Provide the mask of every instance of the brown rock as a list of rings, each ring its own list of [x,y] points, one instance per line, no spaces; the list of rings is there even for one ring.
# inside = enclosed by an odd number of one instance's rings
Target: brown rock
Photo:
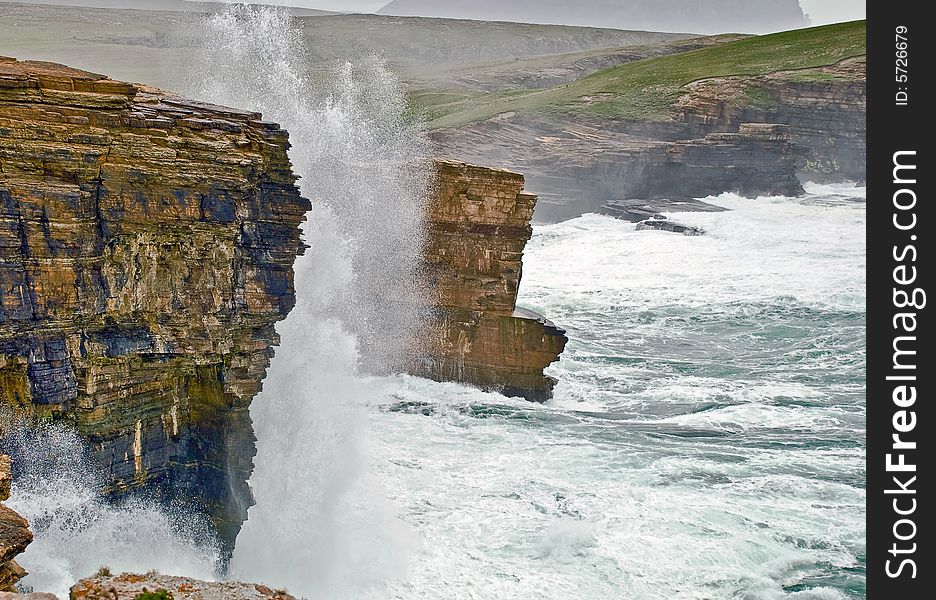
[[[429,229],[426,253],[426,264],[436,310],[424,344],[426,350],[422,360],[412,370],[416,374],[438,380],[468,383],[484,389],[540,401],[549,399],[556,381],[542,371],[557,360],[567,341],[564,331],[532,311],[517,310],[516,303],[521,276],[523,249],[533,233],[530,224],[537,196],[523,191],[524,179],[521,174],[449,161],[437,161],[436,166],[436,191],[429,203]]]
[[[12,462],[10,457],[5,455],[0,455],[0,501],[5,501],[9,499],[11,491],[12,477]]]
[[[29,529],[29,523],[21,515],[0,503],[0,593],[13,590],[13,585],[28,574],[13,559],[24,551],[32,541],[33,537]],[[12,478],[11,471],[11,462],[8,456],[0,455],[0,501],[9,499],[10,483]]]
[[[143,575],[127,573],[115,576],[96,576],[81,580],[70,589],[70,600],[133,600],[142,592],[157,592],[164,589],[175,600],[296,600],[284,590],[274,590],[263,585],[234,582],[208,582],[187,578],[162,575],[157,573],[148,573]]]

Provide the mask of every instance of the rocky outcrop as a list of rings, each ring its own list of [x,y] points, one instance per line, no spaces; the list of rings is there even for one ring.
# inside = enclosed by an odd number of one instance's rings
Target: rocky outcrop
[[[555,222],[598,210],[608,202],[642,200],[688,201],[733,190],[748,195],[796,195],[803,192],[796,174],[803,166],[803,157],[791,140],[788,129],[781,125],[745,124],[730,132],[716,132],[695,136],[681,123],[669,122],[658,124],[595,120],[583,117],[560,120],[509,112],[491,119],[457,128],[434,131],[432,136],[442,154],[472,161],[492,160],[524,173],[528,184],[540,196],[534,217],[537,222]]]
[[[70,600],[134,600],[141,597],[155,600],[159,598],[178,600],[296,600],[293,596],[282,590],[275,590],[263,585],[228,581],[218,582],[208,582],[188,578],[163,575],[158,573],[136,574],[127,573],[115,576],[105,572],[78,582],[70,590]]]
[[[704,235],[705,231],[700,228],[671,221],[665,216],[661,215],[655,215],[654,217],[637,223],[636,228],[637,231],[651,230],[671,232],[689,236],[699,236]]]
[[[679,117],[688,127],[690,135],[699,135],[737,131],[748,123],[776,123],[786,125],[790,140],[803,155],[802,171],[810,178],[832,177],[863,181],[865,177],[866,153],[866,57],[860,56],[821,68],[777,72],[761,77],[733,77],[706,79],[690,84],[676,107]]]
[[[287,154],[288,134],[257,114],[189,101],[161,91],[57,65],[0,58],[0,401],[18,416],[67,422],[89,442],[89,454],[105,475],[106,492],[115,497],[138,493],[205,514],[217,532],[226,556],[253,500],[247,484],[256,445],[247,407],[260,389],[278,339],[274,327],[294,306],[293,262],[305,250],[299,230],[311,203],[300,196]],[[429,207],[429,243],[426,260],[432,283],[434,310],[418,372],[437,379],[458,381],[539,400],[549,397],[554,382],[542,372],[563,351],[565,333],[539,316],[515,308],[523,254],[536,197],[523,191],[522,175],[447,162],[438,164],[438,190]]]
[[[311,205],[298,191],[287,154],[288,133],[256,114],[187,101],[167,93],[52,64],[0,58],[0,401],[27,415],[70,422],[90,443],[91,455],[108,475],[108,492],[117,495],[141,491],[170,503],[184,502],[206,510],[224,542],[232,542],[252,499],[246,483],[255,450],[247,406],[260,387],[278,338],[273,327],[295,304],[292,263],[303,250],[299,227]]]
[[[530,224],[537,196],[524,191],[524,178],[521,174],[441,160],[436,165],[436,192],[430,200],[426,266],[435,308],[430,333],[424,341],[425,353],[413,372],[438,380],[462,382],[509,395],[540,401],[550,398],[555,381],[542,371],[557,360],[567,341],[564,331],[537,314],[516,307],[516,301],[521,277],[523,249],[533,233]]]
[[[0,454],[0,594],[14,591],[13,586],[27,574],[23,568],[18,565],[14,559],[26,549],[33,539],[30,531],[28,522],[21,516],[3,504],[10,496],[10,487],[12,479],[10,457]]]

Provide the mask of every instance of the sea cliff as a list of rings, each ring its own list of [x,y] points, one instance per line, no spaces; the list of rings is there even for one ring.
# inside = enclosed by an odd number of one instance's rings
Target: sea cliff
[[[223,539],[232,539],[251,501],[246,481],[255,447],[247,407],[259,389],[278,337],[273,327],[295,304],[292,263],[303,250],[299,227],[311,205],[300,196],[287,154],[289,136],[275,124],[261,121],[259,114],[191,102],[163,92],[56,65],[0,60],[0,391],[1,401],[35,417],[65,420],[89,441],[93,458],[109,472],[109,493],[122,494],[140,489],[167,501],[184,500],[207,508]]]
[[[544,369],[559,358],[567,341],[565,332],[540,315],[517,308],[517,298],[522,272],[523,249],[533,233],[530,225],[537,197],[524,190],[524,178],[521,174],[451,161],[436,161],[436,192],[431,196],[428,209],[429,232],[425,257],[434,310],[427,337],[424,359],[414,368],[414,373],[442,381],[461,381],[489,390],[540,402],[551,397],[555,380],[544,373]]]
[[[299,228],[312,204],[300,195],[287,153],[288,133],[254,113],[189,101],[167,92],[57,65],[0,58],[0,404],[27,418],[55,420],[70,425],[89,442],[90,457],[106,475],[106,492],[115,497],[138,493],[207,514],[228,553],[253,499],[246,482],[252,470],[255,441],[248,408],[261,387],[279,338],[274,327],[295,305],[293,262],[305,249]],[[514,311],[523,250],[536,197],[523,192],[523,177],[514,173],[439,162],[436,192],[429,202],[427,263],[433,319],[421,334],[426,349],[417,372],[437,379],[459,381],[535,399],[547,398],[554,382],[541,371],[558,357],[566,340],[562,331],[540,317]]]

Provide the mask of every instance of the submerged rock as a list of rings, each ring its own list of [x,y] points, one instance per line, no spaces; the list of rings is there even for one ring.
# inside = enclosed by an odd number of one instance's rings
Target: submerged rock
[[[677,233],[688,236],[700,236],[705,234],[703,229],[678,223],[671,221],[666,217],[661,215],[656,215],[651,218],[640,222],[636,226],[637,231],[646,230],[657,230]]]
[[[282,590],[275,590],[263,585],[227,581],[219,582],[210,582],[181,577],[163,575],[158,573],[136,574],[125,573],[117,576],[99,574],[93,577],[81,580],[70,589],[70,600],[134,600],[142,596],[148,600],[296,600],[295,597]]]

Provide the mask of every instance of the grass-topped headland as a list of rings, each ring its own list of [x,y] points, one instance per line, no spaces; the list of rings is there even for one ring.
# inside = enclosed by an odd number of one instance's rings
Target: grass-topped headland
[[[505,112],[550,115],[577,113],[606,118],[641,119],[663,119],[687,84],[701,79],[732,76],[757,76],[779,71],[810,69],[831,65],[848,58],[865,54],[865,20],[752,37],[692,51],[636,61],[596,72],[566,85],[545,89],[467,97],[448,103],[426,103],[434,128],[451,127],[489,118]],[[446,98],[439,94],[425,97],[437,100]]]

